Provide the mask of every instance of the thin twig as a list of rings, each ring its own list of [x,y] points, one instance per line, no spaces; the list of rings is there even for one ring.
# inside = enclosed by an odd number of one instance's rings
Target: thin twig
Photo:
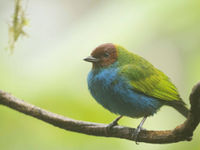
[[[126,139],[135,141],[134,140],[132,135],[135,129],[127,127],[119,126],[120,125],[114,126],[111,130],[107,130],[107,125],[103,124],[80,121],[72,119],[50,112],[35,106],[17,98],[6,92],[0,90],[0,104],[4,105],[10,108],[18,111],[30,116],[32,116],[43,121],[63,129],[80,133],[97,136],[112,137]],[[154,143],[159,144],[169,143],[173,143],[186,140],[188,141],[192,140],[193,133],[200,121],[200,82],[196,85],[195,85],[190,95],[190,101],[191,107],[190,112],[186,121],[172,130],[158,131],[152,131],[142,130],[138,137],[138,142]]]

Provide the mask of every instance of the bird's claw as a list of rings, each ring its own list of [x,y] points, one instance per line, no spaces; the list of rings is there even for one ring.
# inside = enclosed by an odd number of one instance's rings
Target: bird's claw
[[[114,126],[118,125],[117,121],[114,120],[114,121],[107,125],[106,128],[106,130],[107,136],[108,134],[112,129]]]
[[[109,133],[114,126],[118,125],[118,123],[114,121],[115,122],[112,122],[106,126],[106,130],[107,134]]]
[[[145,116],[138,126],[137,129],[135,129],[132,135],[132,137],[135,141],[137,145],[138,143],[138,136],[140,132],[142,129],[142,127],[144,123],[147,118],[146,116]]]
[[[143,128],[141,128],[139,125],[134,131],[132,135],[132,137],[135,141],[137,145],[139,144],[138,141],[138,136],[141,131],[142,130],[147,130]]]
[[[107,135],[109,133],[114,126],[118,125],[118,121],[124,116],[120,115],[122,116],[117,117],[114,121],[107,125],[106,129]]]

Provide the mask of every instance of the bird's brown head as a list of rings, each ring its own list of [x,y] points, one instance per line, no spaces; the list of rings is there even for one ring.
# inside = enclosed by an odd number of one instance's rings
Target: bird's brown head
[[[93,68],[97,68],[106,67],[114,63],[115,61],[116,63],[117,57],[117,51],[115,45],[111,43],[105,43],[107,44],[103,44],[94,49],[90,56],[84,59],[84,60],[88,62],[92,62],[93,64]]]

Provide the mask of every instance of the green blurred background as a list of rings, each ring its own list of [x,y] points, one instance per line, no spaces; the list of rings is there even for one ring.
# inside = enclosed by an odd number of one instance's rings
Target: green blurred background
[[[11,55],[5,50],[8,40],[8,25],[14,10],[14,0],[0,0],[0,89],[4,90],[28,102],[53,112],[67,116],[76,119],[94,122],[107,123],[111,122],[116,116],[103,108],[95,102],[88,92],[87,87],[86,78],[91,66],[89,63],[83,62],[83,58],[89,55],[92,50],[100,44],[110,42],[119,44],[145,58],[168,75],[178,88],[183,99],[188,105],[188,97],[193,85],[200,80],[200,9],[200,0],[106,0],[29,0],[26,13],[31,24],[25,29],[30,37],[20,39],[17,44],[13,54]],[[89,150],[89,149],[96,150],[106,149],[113,150],[120,150],[124,149],[129,150],[177,150],[200,149],[200,141],[199,136],[200,128],[196,129],[192,142],[182,142],[174,144],[158,145],[142,143],[138,146],[134,142],[126,140],[112,138],[96,137],[65,131],[33,118],[4,107],[0,105],[0,150]],[[150,117],[145,123],[144,128],[149,129],[172,129],[177,125],[183,122],[184,118],[178,113],[171,108],[163,107],[154,117]],[[136,127],[142,119],[132,119],[126,117],[119,121],[121,125]]]

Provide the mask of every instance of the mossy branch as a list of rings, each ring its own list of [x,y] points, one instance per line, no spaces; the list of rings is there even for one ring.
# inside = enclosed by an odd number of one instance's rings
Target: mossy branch
[[[126,139],[134,141],[132,134],[134,133],[134,128],[119,126],[120,125],[114,126],[111,130],[107,130],[107,125],[103,124],[80,121],[72,119],[50,112],[35,106],[17,98],[6,92],[0,91],[0,104],[28,115],[36,118],[60,128],[67,130],[85,134],[97,136],[110,137]],[[154,143],[159,144],[169,143],[173,143],[186,140],[188,141],[192,140],[193,133],[200,121],[200,82],[196,85],[195,85],[190,95],[190,101],[191,107],[190,112],[186,121],[172,130],[158,131],[154,131],[142,130],[138,137],[138,142]]]

